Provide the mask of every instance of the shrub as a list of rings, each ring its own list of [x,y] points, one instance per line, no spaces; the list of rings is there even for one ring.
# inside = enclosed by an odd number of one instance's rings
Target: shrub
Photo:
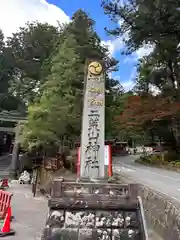
[[[149,158],[150,157],[144,156],[140,156],[140,162],[150,163]]]
[[[164,156],[164,160],[165,162],[169,162],[176,161],[178,158],[178,156],[176,152],[172,151],[165,153]]]
[[[162,163],[162,159],[161,155],[157,154],[159,155],[151,155],[150,158],[150,162],[151,164],[155,164],[158,165]]]
[[[147,164],[156,165],[158,166],[163,165],[167,166],[172,167],[180,168],[180,161],[177,160],[178,158],[177,154],[174,152],[169,152],[165,154],[164,155],[164,159],[162,158],[162,154],[158,154],[149,156],[141,156],[140,159],[137,160],[138,163],[142,163]]]
[[[175,167],[180,168],[180,161],[178,161],[175,163]]]
[[[170,162],[166,164],[169,166],[170,167],[174,167],[174,162]]]
[[[178,161],[172,161],[169,163],[173,166],[175,166],[177,162]]]

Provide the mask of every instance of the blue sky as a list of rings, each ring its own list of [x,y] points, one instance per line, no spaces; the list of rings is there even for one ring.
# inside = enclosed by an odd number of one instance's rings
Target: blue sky
[[[115,39],[107,35],[104,29],[105,27],[109,27],[110,28],[114,26],[114,23],[112,23],[108,16],[104,14],[103,9],[101,6],[101,0],[90,0],[92,1],[84,0],[48,0],[48,3],[54,4],[55,5],[62,9],[67,15],[71,17],[75,11],[79,9],[80,8],[86,11],[91,17],[93,19],[96,21],[96,30],[103,41],[107,41],[110,40],[112,44],[115,43],[115,48],[113,56],[119,60],[119,71],[115,73],[117,79],[122,83],[128,88],[132,85],[130,83],[131,81],[135,75],[135,66],[134,68],[136,61],[136,54],[135,54],[131,57],[122,56],[121,53],[121,45],[120,40]]]

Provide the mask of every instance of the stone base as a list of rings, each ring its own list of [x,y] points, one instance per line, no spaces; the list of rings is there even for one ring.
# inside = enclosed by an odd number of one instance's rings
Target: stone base
[[[108,182],[108,178],[97,178],[99,179],[91,178],[92,179],[88,178],[82,178],[82,177],[78,179],[80,183],[81,182],[86,183],[90,182],[95,183],[104,183]]]
[[[124,215],[120,210],[118,213],[118,210],[113,212],[109,211],[103,212],[99,211],[95,213],[95,212],[91,211],[85,212],[73,212],[69,211],[65,213],[61,210],[57,209],[56,210],[50,209],[45,228],[41,237],[41,240],[58,240],[60,239],[65,240],[69,239],[78,240],[87,240],[94,239],[92,240],[105,239],[125,239],[130,240],[135,239],[142,240],[146,240],[146,239],[141,232],[141,229],[137,228],[139,221],[135,212],[134,213],[128,212]],[[133,230],[129,231],[129,227],[130,223],[132,225],[132,229]],[[117,226],[116,230],[112,225],[113,226]],[[112,218],[112,223],[110,222]]]
[[[108,182],[109,178],[108,173],[108,166],[104,166],[105,170],[104,173],[105,171],[105,176],[102,178],[92,178],[80,177],[78,180],[78,181],[83,182],[94,182],[95,184],[95,182],[99,183],[103,183]]]
[[[51,191],[51,199],[48,200],[49,214],[41,240],[57,240],[61,239],[64,240],[68,239],[81,240],[86,240],[91,239],[95,240],[102,239],[106,239],[107,235],[110,239],[118,237],[118,239],[131,239],[146,240],[145,231],[141,210],[138,203],[137,192],[133,184],[128,185],[126,184],[114,184],[108,183],[108,178],[97,179],[81,178],[77,184],[77,182],[67,181],[59,177],[58,179],[54,180]],[[131,233],[128,237],[129,231],[129,224],[133,224]],[[119,221],[119,225],[114,225],[117,221]],[[117,227],[116,232],[113,226]]]

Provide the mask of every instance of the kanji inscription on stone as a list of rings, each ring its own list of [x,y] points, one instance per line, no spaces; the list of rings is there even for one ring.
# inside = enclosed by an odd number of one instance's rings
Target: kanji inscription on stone
[[[81,143],[81,151],[80,172],[80,176],[86,178],[93,178],[98,179],[104,177],[104,126],[105,118],[104,120],[105,98],[105,85],[102,65],[98,62],[89,61],[85,84],[84,102],[83,117]]]

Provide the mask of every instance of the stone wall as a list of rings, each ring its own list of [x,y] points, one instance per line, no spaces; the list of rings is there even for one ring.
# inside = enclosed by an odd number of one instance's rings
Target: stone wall
[[[180,238],[180,202],[179,204],[174,200],[165,195],[154,190],[142,185],[139,185],[138,195],[141,197],[143,204],[145,215],[146,220],[148,227],[149,228],[153,229],[153,231],[157,233],[163,240],[179,240]],[[132,180],[123,177],[118,175],[116,175],[117,179],[122,183],[132,183]]]
[[[142,198],[143,204],[145,210],[145,214],[148,225],[151,225],[154,230],[165,240],[176,240],[180,239],[180,209],[178,205],[173,201],[169,199],[161,194],[144,186],[140,186],[139,190],[139,194]]]

